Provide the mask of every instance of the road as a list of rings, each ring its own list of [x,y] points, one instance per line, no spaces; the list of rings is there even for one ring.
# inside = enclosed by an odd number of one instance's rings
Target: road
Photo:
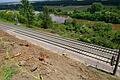
[[[77,41],[70,39],[63,39],[62,37],[47,33],[38,31],[37,30],[33,30],[29,28],[27,28],[16,26],[11,24],[7,24],[2,22],[0,24],[0,29],[5,31],[8,32],[10,31],[11,32],[16,36],[17,36],[17,34],[36,40],[39,42],[39,40],[42,44],[42,42],[47,43],[46,46],[49,44],[51,45],[48,47],[57,46],[53,48],[55,49],[53,50],[61,48],[60,51],[63,52],[62,50],[66,50],[65,54],[66,53],[68,53],[76,55],[79,61],[83,60],[84,62],[84,63],[90,66],[95,67],[99,69],[101,69],[108,72],[112,72],[114,67],[115,66],[111,66],[110,63],[112,56],[115,55],[117,59],[118,50],[115,50],[99,46],[83,42],[79,41]],[[120,74],[120,72],[118,69],[118,73]],[[28,38],[27,40],[29,41]]]

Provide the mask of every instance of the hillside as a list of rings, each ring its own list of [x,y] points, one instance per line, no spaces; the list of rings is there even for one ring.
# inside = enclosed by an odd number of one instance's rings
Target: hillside
[[[79,62],[73,60],[64,55],[59,55],[52,52],[44,49],[40,47],[34,45],[23,40],[20,40],[2,31],[0,31],[0,68],[0,80],[120,80],[115,77],[111,76],[108,74],[103,73],[89,67],[87,67]]]

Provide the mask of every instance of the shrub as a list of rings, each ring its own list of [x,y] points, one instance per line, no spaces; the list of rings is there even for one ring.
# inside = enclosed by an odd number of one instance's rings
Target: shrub
[[[95,12],[103,10],[103,5],[100,3],[96,3],[96,2],[92,4],[90,8],[90,12],[92,13],[96,13]]]

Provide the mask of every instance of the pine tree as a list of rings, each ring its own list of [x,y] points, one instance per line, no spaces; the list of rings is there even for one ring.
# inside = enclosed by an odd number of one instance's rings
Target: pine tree
[[[49,10],[47,6],[46,5],[43,9],[43,16],[44,14],[43,19],[43,28],[48,29],[46,28],[52,27],[52,21],[50,16],[49,15]]]
[[[21,0],[21,4],[19,10],[20,13],[24,18],[25,16],[26,22],[27,27],[32,27],[32,25],[34,18],[33,7],[29,2],[28,0]]]

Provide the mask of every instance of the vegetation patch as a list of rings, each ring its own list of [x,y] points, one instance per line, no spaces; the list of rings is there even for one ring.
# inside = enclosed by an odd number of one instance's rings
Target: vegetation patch
[[[83,19],[95,21],[103,21],[108,23],[112,23],[119,24],[120,22],[120,14],[119,16],[120,12],[119,6],[114,6],[116,7],[111,6],[113,7],[108,7],[103,5],[100,3],[94,3],[90,6],[89,6],[85,9],[86,8],[82,9],[81,8],[79,9],[73,9],[69,11],[70,10],[64,10],[60,8],[50,8],[50,10],[48,10],[52,13],[60,15],[66,15],[72,17],[72,18]]]
[[[1,78],[0,79],[3,80],[11,80],[12,76],[14,75],[16,71],[15,70],[12,66],[6,65],[4,67],[3,65],[0,69],[0,76]]]

